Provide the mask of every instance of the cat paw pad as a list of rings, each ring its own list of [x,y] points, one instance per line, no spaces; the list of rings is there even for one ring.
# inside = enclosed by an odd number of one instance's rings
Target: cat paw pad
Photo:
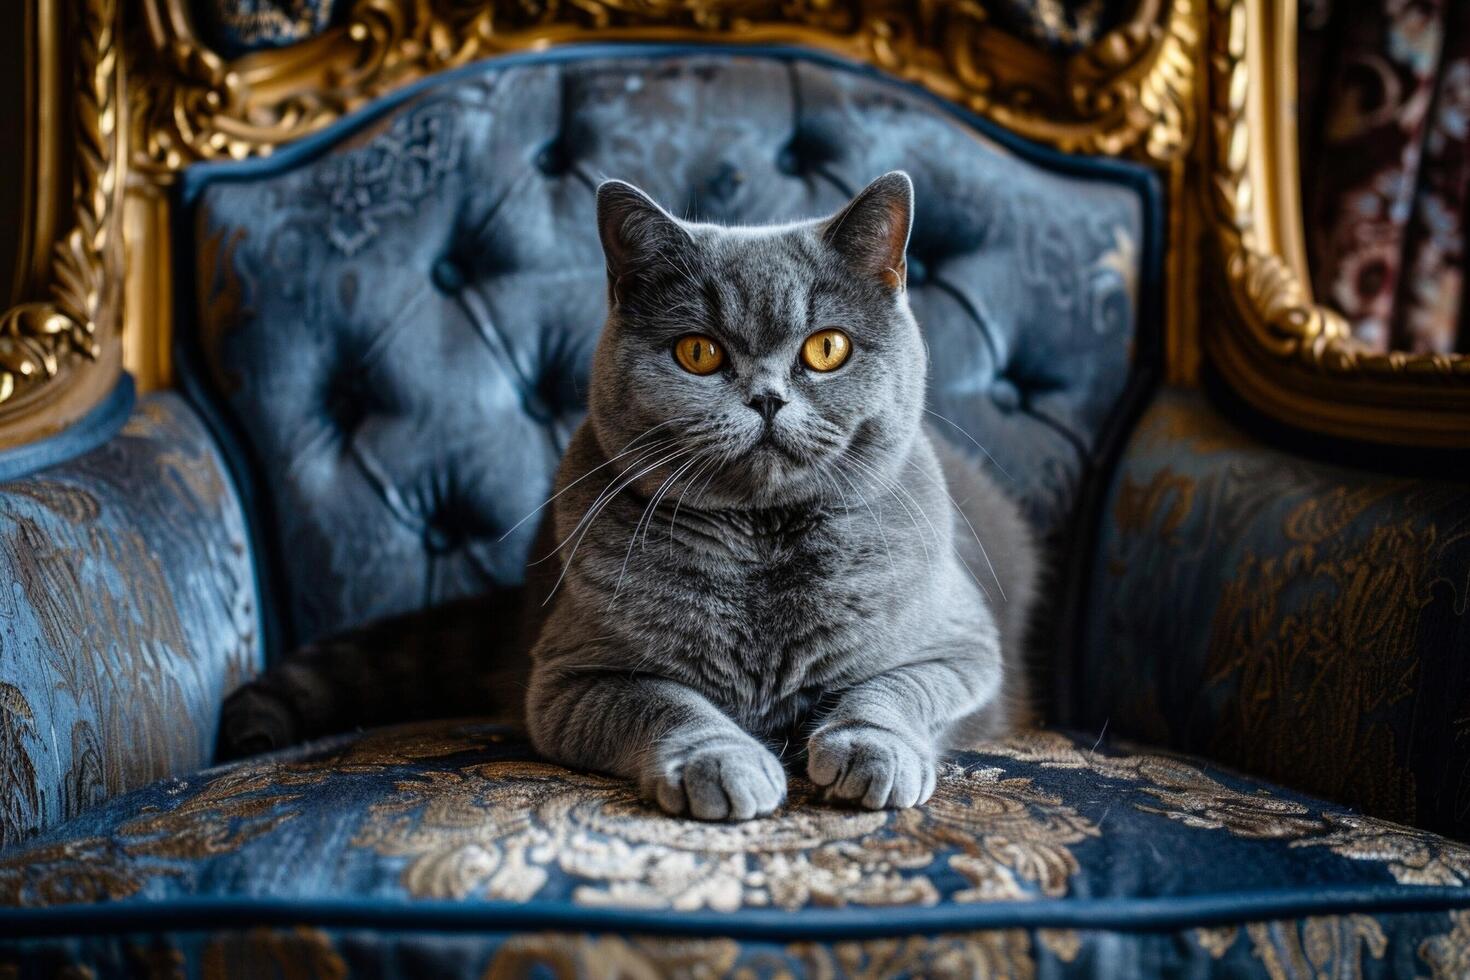
[[[731,740],[704,743],[687,749],[665,752],[644,784],[645,794],[672,815],[689,815],[702,820],[743,820],[772,813],[786,797],[786,775],[778,759],[769,750],[754,742],[739,742]]]
[[[936,766],[932,752],[887,729],[863,725],[820,729],[812,735],[808,747],[808,776],[814,784],[824,788],[828,798],[854,803],[869,809],[900,809],[919,805],[928,800],[936,786]]]

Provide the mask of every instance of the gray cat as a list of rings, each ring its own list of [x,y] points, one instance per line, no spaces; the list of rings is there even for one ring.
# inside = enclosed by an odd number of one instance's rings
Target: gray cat
[[[830,219],[763,228],[724,228],[678,221],[630,184],[610,180],[597,191],[598,221],[609,274],[609,317],[593,362],[589,413],[561,463],[552,505],[553,589],[533,652],[526,721],[536,749],[551,760],[628,777],[665,811],[707,819],[745,819],[774,811],[787,795],[783,755],[804,753],[806,773],[831,798],[874,809],[920,805],[934,791],[937,758],[952,742],[1012,726],[1024,700],[1019,651],[1039,565],[1029,529],[1012,502],[923,427],[927,351],[906,299],[904,259],[912,215],[912,185],[904,173],[880,177]]]
[[[704,819],[744,819],[773,811],[787,794],[782,758],[789,754],[831,798],[873,808],[914,806],[932,794],[939,753],[955,741],[1008,729],[1025,709],[1022,637],[1039,567],[1029,528],[1009,499],[923,425],[926,349],[906,300],[904,258],[913,210],[908,176],[892,172],[878,179],[831,219],[765,228],[729,229],[678,221],[629,184],[609,181],[598,189],[598,220],[609,272],[609,318],[594,358],[589,413],[564,456],[524,594],[496,593],[314,643],[231,695],[222,714],[220,756],[239,757],[356,726],[456,714],[510,714],[522,707],[535,748],[553,760],[628,777],[665,810]]]

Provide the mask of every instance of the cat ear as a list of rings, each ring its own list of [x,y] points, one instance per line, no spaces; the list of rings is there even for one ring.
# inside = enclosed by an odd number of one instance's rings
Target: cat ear
[[[857,271],[895,290],[904,289],[906,282],[905,254],[912,224],[913,190],[910,178],[903,171],[893,171],[876,178],[841,211],[819,227],[823,241],[844,257]]]
[[[638,188],[620,180],[608,180],[599,185],[597,192],[597,221],[608,270],[610,287],[616,299],[619,281],[631,274],[635,274],[667,256],[670,249],[688,244],[692,239],[678,221]]]

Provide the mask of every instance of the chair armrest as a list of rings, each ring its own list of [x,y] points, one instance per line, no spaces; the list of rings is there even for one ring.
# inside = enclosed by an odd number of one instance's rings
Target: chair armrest
[[[202,422],[182,399],[168,393],[143,400],[118,434],[97,449],[32,474],[0,484],[0,824],[0,847],[10,845],[119,792],[209,763],[212,754],[219,704],[226,693],[260,668],[261,646],[255,578],[243,511],[221,458]]]
[[[1319,462],[1267,447],[1224,421],[1197,393],[1165,392],[1146,414],[1122,456],[1102,518],[1077,683],[1076,721],[1084,726],[1167,744],[1372,813],[1470,840],[1470,605],[1470,484],[1396,476]]]

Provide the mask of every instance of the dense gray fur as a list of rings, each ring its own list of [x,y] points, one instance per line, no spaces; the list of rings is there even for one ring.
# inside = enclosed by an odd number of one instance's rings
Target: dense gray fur
[[[535,748],[553,760],[628,777],[666,811],[708,819],[749,818],[776,809],[787,793],[782,758],[805,759],[806,773],[832,797],[872,808],[913,806],[933,793],[937,758],[954,740],[1013,725],[1024,696],[1019,651],[1038,572],[1035,548],[1019,511],[989,480],[925,430],[926,349],[905,296],[903,259],[913,208],[908,176],[892,172],[875,181],[834,218],[776,227],[730,229],[678,221],[628,184],[609,182],[598,190],[598,218],[608,259],[610,314],[593,362],[589,417],[575,434],[558,473],[550,523],[555,550],[542,563],[550,596],[533,654],[526,719]],[[812,332],[831,325],[851,335],[854,353],[840,369],[822,375],[800,366],[799,347]],[[672,357],[674,340],[692,331],[716,337],[728,351],[725,368],[706,377],[685,372]],[[786,403],[768,421],[749,403],[770,394]]]

